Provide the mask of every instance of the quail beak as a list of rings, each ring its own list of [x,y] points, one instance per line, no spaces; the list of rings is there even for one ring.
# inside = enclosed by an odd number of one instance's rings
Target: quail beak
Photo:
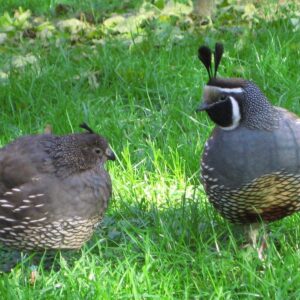
[[[109,148],[107,148],[105,152],[106,157],[107,155],[108,160],[110,160],[114,161],[116,158],[116,157],[113,151]]]
[[[204,111],[208,109],[213,105],[209,104],[208,104],[204,102],[200,104],[200,105],[196,110],[196,112],[200,112]]]

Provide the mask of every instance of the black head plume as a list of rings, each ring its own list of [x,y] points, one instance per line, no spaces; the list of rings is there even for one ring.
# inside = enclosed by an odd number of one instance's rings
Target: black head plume
[[[211,63],[212,57],[211,49],[206,46],[200,46],[200,47],[198,50],[198,57],[201,62],[202,62],[206,69],[208,73],[209,79],[213,78],[212,77]]]
[[[215,43],[214,60],[214,73],[213,75],[212,66],[212,52],[210,48],[206,46],[200,46],[198,50],[198,57],[205,67],[208,73],[209,77],[209,79],[211,79],[217,75],[218,66],[219,66],[224,50],[223,44],[219,43]]]
[[[92,133],[96,133],[84,122],[83,123],[79,125],[79,127],[84,129],[88,131],[88,132],[94,134]]]
[[[217,73],[218,67],[220,63],[224,50],[223,44],[219,43],[217,43],[215,44],[214,61],[214,67],[215,71],[214,73],[214,77],[216,77]]]

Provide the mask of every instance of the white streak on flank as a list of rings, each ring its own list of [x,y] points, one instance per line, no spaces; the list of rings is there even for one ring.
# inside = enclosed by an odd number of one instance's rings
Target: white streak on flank
[[[1,207],[13,208],[14,206],[15,205],[7,204],[2,204]]]
[[[6,192],[6,193],[3,194],[5,195],[12,195],[14,193],[10,192]]]
[[[22,191],[18,188],[12,188],[12,191],[19,192],[20,192]]]
[[[232,110],[232,125],[225,127],[219,127],[225,130],[232,130],[238,127],[241,118],[240,109],[237,101],[231,96],[229,96],[230,102],[231,100]]]
[[[219,91],[229,93],[242,93],[245,91],[241,88],[226,88],[216,87]]]
[[[34,220],[29,221],[29,223],[34,223],[46,220],[48,218],[45,217],[40,219]]]
[[[17,208],[22,209],[29,208],[31,206],[22,205],[24,206],[20,206]]]
[[[7,203],[8,201],[4,199],[0,199],[0,203]]]
[[[35,197],[36,199],[36,195],[29,195],[28,198],[34,199]]]
[[[8,218],[4,216],[0,216],[0,219],[2,219],[9,222],[14,222],[17,220],[9,218]],[[2,229],[7,230],[5,228]]]
[[[209,142],[207,140],[204,146],[205,148],[205,150],[209,150],[210,148]]]
[[[39,204],[34,206],[36,207],[36,208],[44,206],[44,204]]]
[[[22,200],[22,202],[26,203],[30,203],[31,201],[27,199],[23,199],[25,200]]]
[[[35,196],[40,197],[46,195],[44,194],[40,193],[42,194],[38,194]]]

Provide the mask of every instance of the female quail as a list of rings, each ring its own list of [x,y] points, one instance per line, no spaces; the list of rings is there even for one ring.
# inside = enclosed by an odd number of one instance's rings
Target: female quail
[[[0,149],[0,242],[6,246],[26,250],[59,249],[73,249],[78,248],[91,237],[94,227],[101,219],[107,207],[112,191],[111,180],[109,175],[103,167],[107,159],[114,160],[115,156],[105,139],[91,130],[85,123],[80,126],[88,132],[61,136],[56,136],[51,134],[35,135],[20,138]]]
[[[215,67],[213,73],[211,65],[211,50],[205,46],[199,47],[199,58],[206,68],[209,76],[209,81],[204,88],[203,101],[198,110],[207,112],[209,116],[216,126],[205,145],[201,164],[203,185],[210,201],[223,217],[235,223],[249,224],[256,223],[260,221],[271,222],[292,214],[300,209],[300,118],[284,109],[272,106],[264,95],[254,83],[248,80],[232,78],[226,79],[216,77],[217,70],[223,53],[223,44],[216,44],[214,55]]]

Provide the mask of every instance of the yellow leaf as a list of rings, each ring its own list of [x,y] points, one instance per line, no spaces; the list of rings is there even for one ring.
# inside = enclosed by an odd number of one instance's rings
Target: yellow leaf
[[[173,0],[169,0],[162,11],[162,14],[165,15],[173,15],[177,16],[186,15],[192,12],[193,10],[193,6],[190,0],[188,3],[189,4],[178,3],[180,2],[174,2]]]
[[[107,19],[103,22],[103,25],[108,28],[112,28],[117,26],[119,24],[123,22],[124,22],[125,18],[124,17],[120,15],[115,15],[117,16],[113,16]]]
[[[31,11],[29,10],[23,11],[22,8],[17,9],[14,15],[15,20],[21,22],[19,23],[23,23],[29,19],[31,15]]]
[[[0,45],[5,43],[5,42],[7,39],[7,34],[5,33],[0,33]]]
[[[9,78],[8,74],[0,70],[0,83],[1,85],[5,85],[7,84],[9,79],[7,78]]]
[[[89,27],[87,23],[84,22],[74,18],[70,19],[64,20],[58,22],[57,25],[58,29],[61,31],[67,31],[74,35],[83,30],[85,30]]]
[[[23,68],[28,65],[37,65],[38,61],[36,57],[35,56],[31,54],[27,54],[26,56],[20,56],[22,55],[14,56],[13,57],[11,63],[12,67],[17,68]]]
[[[256,7],[252,3],[250,4],[246,4],[244,8],[244,13],[242,17],[246,19],[254,19],[254,17],[257,11]]]

